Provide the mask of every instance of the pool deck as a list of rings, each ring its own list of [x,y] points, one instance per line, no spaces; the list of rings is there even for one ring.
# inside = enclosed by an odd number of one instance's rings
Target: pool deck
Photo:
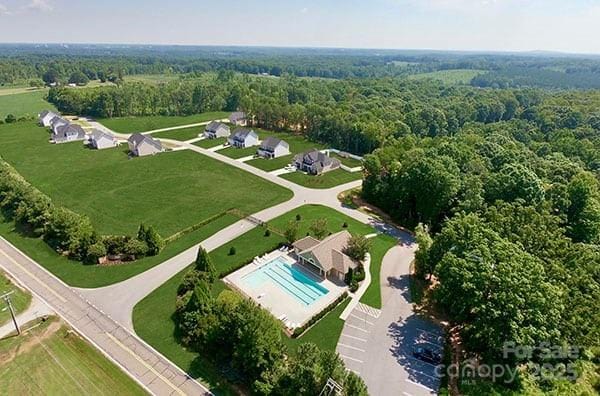
[[[298,263],[285,251],[276,250],[260,258],[236,271],[224,278],[224,282],[248,297],[269,311],[273,316],[282,321],[289,330],[301,326],[311,318],[332,303],[347,290],[346,286],[333,283],[329,280],[320,278]],[[281,258],[329,291],[329,292],[307,306],[298,301],[279,286],[271,281],[266,281],[258,288],[253,288],[244,281],[244,277],[256,270],[278,258]]]

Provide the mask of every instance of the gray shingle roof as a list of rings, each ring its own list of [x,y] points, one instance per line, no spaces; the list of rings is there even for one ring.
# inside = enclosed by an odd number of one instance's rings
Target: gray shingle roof
[[[255,136],[256,134],[253,130],[244,128],[239,128],[234,131],[234,136],[232,137],[236,140],[239,140],[244,141],[248,135],[252,134],[252,132]]]
[[[234,112],[229,116],[229,120],[232,122],[235,122],[239,120],[242,120],[246,118],[246,114],[243,112]]]
[[[206,126],[205,131],[210,132],[215,132],[221,127],[229,128],[227,126],[227,125],[220,122],[214,121],[212,121]]]
[[[157,140],[152,138],[152,137],[139,133],[135,133],[131,135],[130,136],[128,140],[128,141],[134,144],[134,146],[138,146],[141,142],[145,141],[146,143],[150,144],[156,148],[158,150],[162,150],[162,144]]]
[[[95,140],[98,140],[104,137],[109,139],[114,140],[115,138],[113,135],[109,134],[98,129],[93,129],[91,133],[91,138]]]
[[[284,141],[276,137],[271,136],[264,139],[259,147],[263,150],[273,151],[281,142],[284,146],[289,147],[289,145]]]

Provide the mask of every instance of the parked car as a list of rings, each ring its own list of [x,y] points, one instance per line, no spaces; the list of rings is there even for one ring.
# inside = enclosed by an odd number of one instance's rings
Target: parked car
[[[418,359],[427,363],[435,365],[442,363],[442,357],[440,353],[424,347],[418,347],[413,350],[413,356]]]

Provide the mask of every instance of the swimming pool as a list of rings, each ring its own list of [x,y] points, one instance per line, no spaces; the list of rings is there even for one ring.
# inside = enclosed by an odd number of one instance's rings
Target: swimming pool
[[[245,284],[254,289],[259,289],[266,282],[271,282],[302,304],[308,306],[329,292],[329,291],[300,270],[295,268],[289,264],[282,258],[278,257],[254,271],[243,277],[242,280]]]

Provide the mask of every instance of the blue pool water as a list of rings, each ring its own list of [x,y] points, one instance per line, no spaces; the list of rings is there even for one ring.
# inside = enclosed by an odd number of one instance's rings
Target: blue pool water
[[[289,264],[280,257],[262,266],[262,267],[243,277],[243,282],[254,289],[258,289],[266,282],[272,282],[303,305],[308,306],[330,291],[320,285],[314,280]]]

